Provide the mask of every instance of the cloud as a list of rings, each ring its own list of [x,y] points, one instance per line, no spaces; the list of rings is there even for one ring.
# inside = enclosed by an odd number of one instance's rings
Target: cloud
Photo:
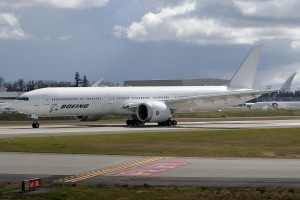
[[[20,28],[19,20],[14,14],[10,13],[0,13],[0,39],[15,39],[13,40],[24,39],[30,37],[30,36],[23,31],[21,27]]]
[[[300,6],[300,1],[296,0],[290,0],[286,1],[278,0],[263,0],[265,1],[257,0],[234,0],[233,3],[234,5],[243,15],[248,16],[264,17],[281,19],[279,18],[299,18],[300,16],[299,8]]]
[[[13,7],[13,8],[37,6],[49,6],[57,8],[74,9],[81,9],[91,7],[101,7],[105,6],[108,2],[110,0],[3,0],[0,2],[0,6],[5,7]]]
[[[288,24],[277,24],[269,23],[269,26],[259,22],[251,23],[243,23],[243,19],[236,19],[233,21],[229,19],[224,20],[223,18],[216,15],[210,17],[204,16],[197,16],[201,11],[205,10],[205,6],[217,3],[216,2],[203,0],[199,6],[196,1],[187,1],[178,6],[161,8],[157,13],[149,12],[143,16],[139,22],[133,22],[127,27],[125,26],[115,25],[113,29],[113,35],[118,38],[124,37],[130,40],[141,42],[146,41],[154,41],[169,40],[192,43],[203,45],[212,44],[216,45],[231,44],[249,44],[260,43],[267,40],[289,40],[291,49],[300,49],[300,26],[291,26]],[[249,9],[259,10],[259,5],[265,5],[258,1],[245,1],[250,4]],[[234,0],[235,6],[244,4],[246,3]],[[296,1],[291,1],[289,5],[292,7],[292,5],[296,4]],[[257,4],[256,8],[252,3],[256,3]],[[273,3],[278,2],[273,0]],[[256,11],[252,11],[251,12],[256,13]],[[226,5],[229,6],[228,2]]]
[[[119,38],[124,34],[129,39],[140,41],[151,40],[158,40],[167,39],[171,37],[170,33],[169,31],[170,27],[164,27],[165,25],[169,25],[176,17],[193,11],[196,7],[196,3],[195,2],[191,3],[186,3],[180,6],[171,8],[169,7],[163,9],[157,14],[150,12],[143,16],[141,22],[134,22],[128,27],[114,26],[114,35]]]
[[[299,66],[300,68],[300,62],[295,62],[295,63],[280,65],[282,66],[273,67],[273,69],[271,70],[266,71],[260,74],[260,77],[262,85],[275,85],[278,87],[279,87],[283,84],[286,79],[294,73],[297,72],[296,76],[295,76],[292,84],[292,88],[295,88],[299,86],[300,80],[300,71]]]
[[[59,35],[59,39],[63,41],[67,41],[71,39],[73,36],[74,35],[68,34],[64,34],[60,36]]]
[[[140,22],[134,22],[127,27],[116,25],[113,32],[114,36],[118,38],[125,37],[131,40],[138,41],[150,41],[171,40],[196,43],[201,45],[210,44],[251,44],[260,42],[264,40],[285,39],[291,40],[291,46],[295,48],[297,46],[295,41],[300,41],[300,27],[290,27],[281,25],[275,26],[274,25],[261,27],[257,26],[246,26],[229,24],[221,19],[210,17],[195,17],[193,12],[197,10],[197,3],[188,1],[181,5],[176,7],[167,7],[161,10],[157,13],[149,12],[143,16]]]

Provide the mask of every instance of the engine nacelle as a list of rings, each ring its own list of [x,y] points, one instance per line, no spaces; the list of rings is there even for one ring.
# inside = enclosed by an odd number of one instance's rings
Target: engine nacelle
[[[99,120],[104,116],[100,115],[88,115],[84,116],[75,116],[75,119],[79,121],[97,121]]]
[[[146,102],[148,103],[143,103],[138,106],[136,112],[137,117],[140,121],[145,122],[162,122],[168,120],[171,116],[171,111],[170,109],[165,103],[161,102]]]

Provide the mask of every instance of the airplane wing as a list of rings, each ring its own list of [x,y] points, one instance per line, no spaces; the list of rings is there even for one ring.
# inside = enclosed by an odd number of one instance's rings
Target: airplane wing
[[[231,91],[220,93],[205,94],[201,95],[186,97],[169,99],[165,100],[159,100],[165,102],[166,105],[170,107],[171,111],[174,112],[182,110],[191,110],[191,111],[198,107],[200,102],[204,104],[207,103],[214,103],[218,101],[230,102],[231,99],[239,99],[243,100],[243,99],[251,97],[251,99],[261,96],[262,94],[274,92],[279,90],[247,90],[243,91]],[[136,108],[140,105],[141,102],[128,102],[123,105],[122,108],[135,112]]]
[[[179,99],[170,99],[165,101],[166,105],[168,105],[173,112],[175,112],[179,110],[190,110],[192,111],[199,106],[199,103],[214,103],[218,101],[230,102],[230,100],[235,99],[241,99],[239,100],[248,99],[253,99],[258,97],[264,94],[280,91],[286,91],[290,90],[291,84],[296,74],[297,73],[294,73],[283,83],[280,89],[257,90],[248,89],[244,90],[240,90],[228,91],[220,93],[205,94],[196,96]]]
[[[221,93],[216,93],[199,95],[195,96],[177,99],[171,99],[165,100],[166,105],[168,105],[173,112],[175,112],[179,110],[191,110],[191,111],[199,107],[199,103],[215,103],[218,101],[229,102],[233,99],[241,99],[239,100],[248,99],[253,99],[258,97],[262,95],[263,94],[270,93],[278,91],[279,90],[246,90],[242,91],[229,91]]]
[[[199,103],[214,103],[218,101],[230,102],[233,99],[247,100],[256,98],[262,95],[263,94],[275,92],[280,91],[286,91],[290,89],[291,85],[291,83],[296,73],[294,73],[283,83],[280,89],[257,90],[247,89],[233,90],[229,90],[225,92],[211,93],[212,94],[207,93],[195,96],[186,97],[180,98],[176,98],[164,100],[160,101],[164,101],[166,105],[170,107],[171,111],[174,112],[182,110],[190,110],[192,111],[199,106]],[[134,112],[138,106],[141,102],[129,102],[121,106],[124,108]]]

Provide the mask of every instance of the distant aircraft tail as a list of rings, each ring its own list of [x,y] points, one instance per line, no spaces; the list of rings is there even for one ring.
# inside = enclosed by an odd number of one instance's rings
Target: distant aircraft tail
[[[263,45],[257,45],[252,48],[252,49],[232,78],[228,85],[228,87],[237,88],[252,88],[257,68],[259,61],[262,48]]]
[[[91,86],[92,87],[100,87],[100,86],[104,79],[104,77],[103,77],[100,79]]]
[[[292,82],[296,74],[295,72],[294,74],[293,74],[285,81],[281,87],[281,91],[284,91],[285,92],[290,90]]]

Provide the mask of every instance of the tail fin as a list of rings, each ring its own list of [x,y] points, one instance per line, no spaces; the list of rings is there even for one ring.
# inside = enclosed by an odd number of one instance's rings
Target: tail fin
[[[103,77],[100,79],[91,86],[92,87],[99,87],[103,81],[104,79],[104,77]]]
[[[295,72],[294,74],[293,74],[285,81],[281,87],[281,91],[287,92],[286,91],[290,90],[292,82],[296,74]]]
[[[254,46],[248,55],[234,75],[228,85],[228,87],[239,88],[252,88],[258,64],[259,61],[262,48],[262,45],[258,45]]]

